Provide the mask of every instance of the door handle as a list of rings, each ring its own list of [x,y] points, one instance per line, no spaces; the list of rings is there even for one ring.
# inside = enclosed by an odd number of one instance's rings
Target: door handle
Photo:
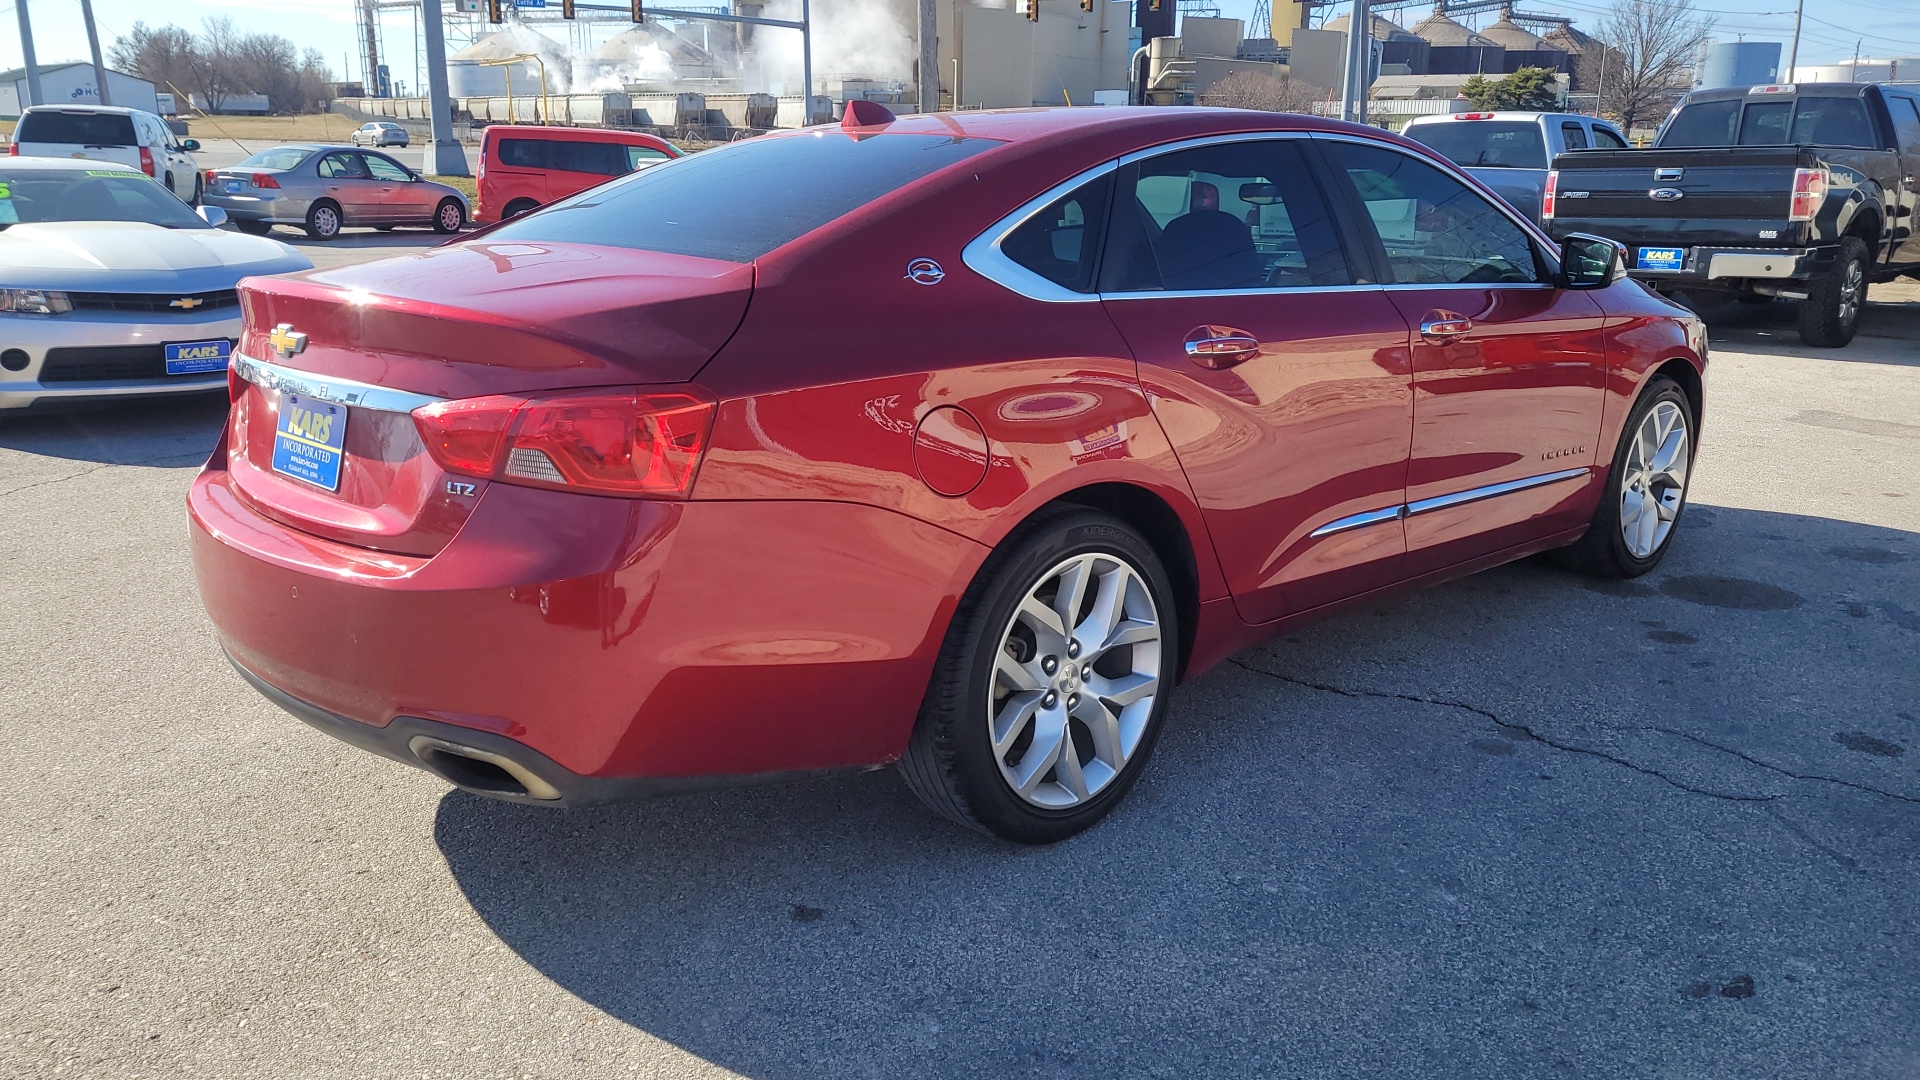
[[[1449,344],[1473,330],[1474,325],[1471,319],[1458,313],[1437,309],[1429,312],[1420,325],[1421,337],[1434,344]]]
[[[1216,325],[1204,325],[1189,331],[1184,346],[1188,358],[1202,367],[1217,370],[1233,367],[1258,355],[1260,351],[1260,341],[1247,331]]]

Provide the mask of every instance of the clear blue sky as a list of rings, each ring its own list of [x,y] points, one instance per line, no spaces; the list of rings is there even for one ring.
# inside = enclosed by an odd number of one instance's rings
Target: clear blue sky
[[[352,0],[93,0],[104,47],[138,20],[197,28],[204,16],[228,15],[242,29],[279,33],[301,47],[319,47],[338,77],[344,56],[354,51]],[[1825,63],[1852,58],[1858,41],[1861,56],[1920,56],[1920,0],[1807,0],[1800,63]],[[1787,41],[1793,23],[1793,0],[1696,0],[1697,8],[1716,17],[1716,37]],[[86,57],[86,41],[76,0],[29,0],[38,54],[42,63]],[[1571,15],[1578,25],[1592,25],[1604,11],[1609,0],[1518,0],[1520,8]],[[398,78],[411,77],[412,24],[401,13],[388,13],[387,36]],[[0,69],[20,66],[21,58],[13,0],[0,0]],[[1225,16],[1249,17],[1255,0],[1215,0]],[[1425,2],[1388,14],[1404,25],[1424,17],[1430,6]],[[835,0],[816,0],[830,6]]]

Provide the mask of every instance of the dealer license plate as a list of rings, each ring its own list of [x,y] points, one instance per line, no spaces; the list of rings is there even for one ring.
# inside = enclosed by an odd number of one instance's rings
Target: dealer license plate
[[[284,392],[281,396],[271,467],[276,472],[333,491],[338,490],[348,409],[344,406]]]
[[[1641,247],[1637,249],[1636,269],[1678,271],[1684,269],[1686,249],[1677,247]]]
[[[165,344],[165,373],[170,376],[199,374],[226,370],[230,361],[231,343],[226,340]]]
[[[224,183],[224,188],[227,193],[238,193],[243,190],[243,181],[236,179],[227,179]]]

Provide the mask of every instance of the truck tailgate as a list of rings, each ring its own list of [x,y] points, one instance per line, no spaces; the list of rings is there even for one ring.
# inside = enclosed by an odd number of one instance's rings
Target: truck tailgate
[[[1675,246],[1789,244],[1797,227],[1788,222],[1795,170],[1802,164],[1802,151],[1791,147],[1743,147],[1730,149],[1676,150],[1582,151],[1557,155],[1553,165],[1559,172],[1552,232],[1558,237],[1574,231],[1599,234],[1632,245],[1643,243]]]

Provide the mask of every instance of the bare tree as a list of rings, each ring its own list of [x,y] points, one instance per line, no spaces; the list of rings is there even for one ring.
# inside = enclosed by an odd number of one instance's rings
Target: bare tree
[[[1255,71],[1240,71],[1227,76],[1199,96],[1200,105],[1282,112],[1311,113],[1315,105],[1326,98],[1328,91],[1296,80]]]
[[[299,54],[294,43],[278,35],[237,31],[228,18],[208,19],[200,36],[173,25],[153,29],[136,22],[129,33],[114,42],[111,53],[115,67],[133,72],[165,89],[174,87],[197,96],[209,111],[219,110],[234,93],[265,93],[272,111],[284,113],[311,112],[329,93],[331,74],[318,50],[310,48]]]
[[[170,25],[151,30],[142,22],[135,22],[129,32],[115,41],[108,53],[114,69],[134,74],[152,83],[164,93],[174,84],[187,89],[194,85],[195,57],[198,47],[192,34],[182,28]],[[181,102],[180,107],[185,108],[187,103]]]
[[[1592,35],[1603,45],[1608,66],[1600,90],[1599,112],[1616,118],[1625,129],[1659,118],[1690,85],[1690,74],[1701,45],[1712,29],[1712,18],[1697,12],[1691,0],[1617,0]]]

